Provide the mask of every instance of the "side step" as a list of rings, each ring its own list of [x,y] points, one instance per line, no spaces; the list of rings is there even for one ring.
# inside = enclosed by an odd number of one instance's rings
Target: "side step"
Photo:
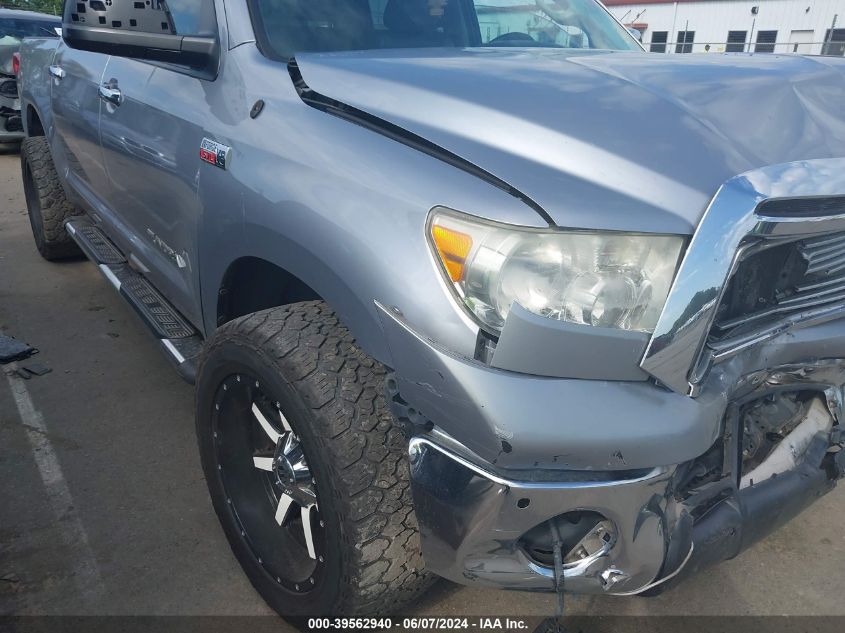
[[[86,219],[78,218],[65,223],[66,230],[89,259],[96,264],[101,272],[112,285],[130,304],[160,342],[166,354],[175,365],[180,376],[191,384],[195,381],[197,363],[203,346],[203,339],[193,326],[168,302],[148,280],[130,267],[124,255],[99,228]]]

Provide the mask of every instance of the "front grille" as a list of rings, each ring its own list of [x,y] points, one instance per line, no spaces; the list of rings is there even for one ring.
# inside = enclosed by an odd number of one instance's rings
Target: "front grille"
[[[727,288],[717,312],[710,339],[718,341],[741,335],[810,310],[845,305],[845,233],[834,233],[829,235],[761,248],[741,261]]]

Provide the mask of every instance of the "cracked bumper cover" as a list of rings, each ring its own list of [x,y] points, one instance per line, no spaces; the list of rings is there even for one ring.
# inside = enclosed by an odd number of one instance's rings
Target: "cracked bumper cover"
[[[597,510],[616,526],[617,541],[606,553],[567,567],[564,573],[567,590],[580,593],[608,591],[615,593],[635,591],[649,584],[660,572],[665,550],[660,503],[672,474],[672,469],[657,468],[635,479],[604,482],[521,482],[504,479],[480,468],[426,439],[414,438],[410,444],[410,460],[415,509],[421,528],[426,566],[436,573],[456,582],[514,589],[554,590],[553,570],[533,562],[519,545],[520,538],[530,529],[568,509]]]
[[[844,451],[833,460],[835,474],[821,465],[829,445],[828,437],[817,436],[796,468],[759,484],[739,490],[726,486],[723,499],[712,506],[703,518],[693,523],[692,514],[698,507],[674,503],[670,495],[673,469],[658,468],[638,478],[599,482],[522,482],[506,480],[475,465],[425,439],[415,438],[409,446],[414,507],[420,524],[426,567],[455,582],[512,589],[555,591],[553,569],[534,563],[519,542],[522,536],[533,527],[571,510],[595,510],[611,521],[617,537],[611,548],[564,567],[565,588],[569,593],[631,595],[668,587],[708,566],[733,557],[799,514],[819,497],[831,490],[845,468]]]
[[[698,508],[676,500],[672,493],[677,467],[706,453],[721,436],[727,407],[738,399],[750,397],[768,385],[820,390],[828,385],[829,400],[842,401],[845,361],[833,360],[823,363],[796,360],[829,355],[845,359],[845,324],[835,321],[792,332],[715,367],[696,399],[658,388],[651,383],[537,378],[489,368],[470,359],[457,357],[416,333],[397,313],[382,309],[382,322],[390,344],[398,390],[417,412],[435,422],[434,429],[410,442],[412,488],[427,568],[455,582],[505,588],[554,591],[553,572],[530,558],[519,541],[529,529],[572,510],[595,511],[613,522],[617,534],[613,548],[565,569],[565,589],[579,593],[633,594],[670,585],[698,568],[729,558],[793,517],[834,486],[836,477],[820,465],[817,451],[790,474],[742,491],[728,485],[707,521],[691,519]]]

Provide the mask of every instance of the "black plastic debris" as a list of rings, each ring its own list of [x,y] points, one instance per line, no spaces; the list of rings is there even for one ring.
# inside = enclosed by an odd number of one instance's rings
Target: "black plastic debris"
[[[22,371],[35,376],[42,376],[49,373],[53,370],[42,363],[36,362],[32,362],[22,366],[21,369]]]
[[[10,336],[0,335],[0,364],[5,364],[11,362],[28,358],[39,351],[27,344],[21,342]]]

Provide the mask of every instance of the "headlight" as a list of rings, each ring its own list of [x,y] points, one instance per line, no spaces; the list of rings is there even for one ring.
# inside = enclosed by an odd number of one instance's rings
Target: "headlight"
[[[536,315],[573,323],[646,332],[653,331],[665,302],[678,264],[685,238],[671,235],[635,234],[522,228],[490,222],[444,209],[434,209],[429,224],[429,239],[444,274],[471,315],[486,329],[495,333],[501,329],[514,301]]]

